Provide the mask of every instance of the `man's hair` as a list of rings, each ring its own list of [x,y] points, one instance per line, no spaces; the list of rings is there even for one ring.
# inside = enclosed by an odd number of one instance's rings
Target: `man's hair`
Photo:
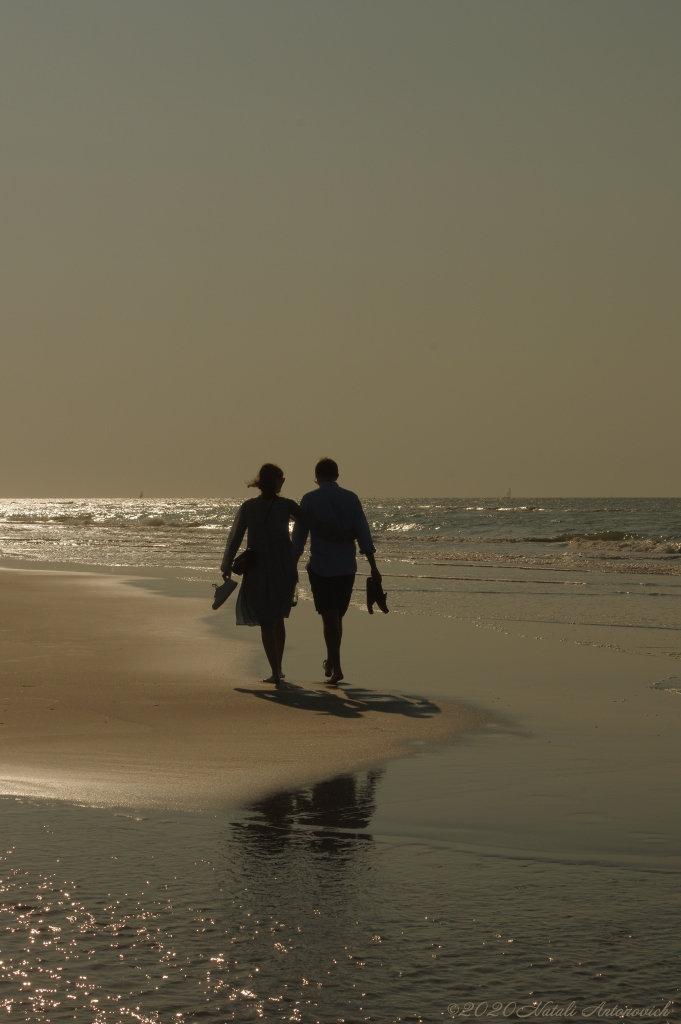
[[[315,467],[315,475],[317,478],[328,479],[335,479],[339,474],[338,464],[332,459],[325,457],[318,461]]]

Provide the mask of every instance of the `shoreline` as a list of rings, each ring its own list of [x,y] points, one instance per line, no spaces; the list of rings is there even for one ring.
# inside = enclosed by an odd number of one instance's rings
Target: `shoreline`
[[[3,668],[0,684],[1,794],[45,798],[104,806],[150,807],[204,811],[212,806],[242,804],[278,790],[301,786],[414,752],[415,744],[450,742],[463,733],[480,730],[486,719],[483,713],[442,700],[432,712],[416,699],[393,695],[391,708],[364,697],[288,681],[281,689],[266,685],[253,672],[254,638],[232,639],[212,627],[206,599],[159,595],[135,584],[137,576],[48,570],[0,568],[0,656]]]

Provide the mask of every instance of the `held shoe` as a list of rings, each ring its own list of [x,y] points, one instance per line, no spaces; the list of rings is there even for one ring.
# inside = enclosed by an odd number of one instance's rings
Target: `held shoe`
[[[234,580],[228,578],[221,585],[213,584],[214,589],[215,588],[214,599],[212,606],[213,610],[218,610],[222,605],[234,591],[238,585]]]
[[[381,584],[377,583],[371,575],[367,579],[367,605],[369,614],[373,614],[373,605],[376,604],[381,611],[386,615],[389,611],[387,604],[387,594],[383,592]]]

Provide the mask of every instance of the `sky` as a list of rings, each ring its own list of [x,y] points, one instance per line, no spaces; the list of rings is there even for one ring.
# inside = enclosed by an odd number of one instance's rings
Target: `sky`
[[[329,455],[340,463],[342,484],[366,496],[528,496],[681,496],[680,194],[681,168],[681,5],[675,0],[147,0],[5,0],[0,6],[0,180],[1,496],[9,497],[208,497],[239,496],[264,460],[281,464],[292,498],[311,488],[316,459]]]

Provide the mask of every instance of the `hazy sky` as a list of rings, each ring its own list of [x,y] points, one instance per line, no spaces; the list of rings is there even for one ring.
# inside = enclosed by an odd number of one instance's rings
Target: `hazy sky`
[[[680,185],[681,181],[681,4],[674,0],[382,0],[6,0],[0,4],[2,377],[0,495],[9,496],[221,496],[245,494],[243,483],[267,459],[283,465],[291,497],[309,488],[315,459],[328,454],[341,462],[341,482],[364,495],[519,495],[681,495]]]

